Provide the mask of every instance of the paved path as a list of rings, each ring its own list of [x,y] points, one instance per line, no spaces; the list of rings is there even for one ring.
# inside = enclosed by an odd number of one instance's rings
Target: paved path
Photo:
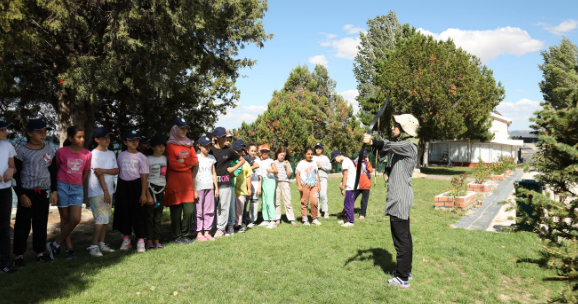
[[[520,179],[524,172],[521,170],[517,170],[505,180],[500,182],[493,193],[486,197],[482,202],[482,206],[478,208],[472,213],[462,218],[458,223],[453,226],[456,228],[462,228],[474,230],[486,230],[492,226],[492,222],[501,210],[503,206],[496,203],[507,200],[514,189],[514,181]]]

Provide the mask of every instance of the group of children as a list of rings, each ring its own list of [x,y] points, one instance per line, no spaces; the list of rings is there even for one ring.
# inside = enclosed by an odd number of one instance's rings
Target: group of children
[[[274,154],[274,159],[269,158],[271,148],[266,144],[246,144],[240,139],[231,144],[232,135],[222,127],[217,127],[213,133],[198,139],[198,152],[187,135],[189,128],[184,119],[176,118],[173,123],[168,142],[162,135],[146,139],[134,130],[124,131],[122,152],[117,156],[109,149],[111,132],[103,127],[94,129],[89,150],[84,148],[84,129],[76,126],[67,128],[67,139],[56,153],[45,143],[47,131],[53,130],[40,119],[29,120],[25,133],[28,142],[16,149],[7,141],[7,128],[13,124],[0,121],[0,273],[15,273],[25,264],[23,259],[31,226],[34,231],[33,244],[37,262],[51,262],[60,256],[60,246],[66,245],[65,259],[75,259],[75,255],[70,235],[80,222],[84,193],[84,184],[88,186],[88,199],[94,218],[94,231],[88,254],[96,258],[114,250],[105,243],[107,227],[112,216],[112,228],[125,235],[120,250],[132,249],[131,236],[134,232],[137,252],[161,248],[162,216],[164,207],[170,208],[171,234],[176,244],[193,244],[193,238],[200,242],[244,232],[257,224],[260,197],[263,220],[260,225],[275,229],[281,222],[281,204],[285,209],[285,215],[293,226],[297,225],[291,201],[290,181],[294,173],[287,159],[287,147],[279,147]],[[356,164],[344,154],[333,150],[330,159],[323,154],[323,143],[317,143],[314,148],[305,148],[303,160],[295,167],[295,178],[300,195],[302,224],[309,225],[308,210],[310,204],[312,224],[321,225],[319,217],[329,218],[327,191],[327,181],[332,162],[343,163],[343,177],[340,187],[345,198],[340,224],[345,227],[353,226],[353,203],[359,194],[363,194],[360,218],[365,218],[372,169],[365,154],[361,160],[363,172],[358,191],[353,191]],[[50,203],[58,208],[60,216],[60,233],[55,240],[47,243],[47,226]],[[18,199],[13,248],[15,261],[10,266],[10,240],[9,229],[12,200],[12,187]],[[114,214],[112,210],[112,200],[116,192]]]

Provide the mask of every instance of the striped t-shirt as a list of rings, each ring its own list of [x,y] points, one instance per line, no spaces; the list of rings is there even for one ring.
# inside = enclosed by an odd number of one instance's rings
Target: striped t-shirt
[[[393,155],[392,160],[391,171],[389,177],[385,211],[385,215],[391,215],[405,220],[409,219],[409,215],[414,196],[412,187],[411,180],[417,159],[417,147],[409,141],[391,142],[392,141],[376,141],[373,145],[382,151]]]
[[[289,182],[290,180],[288,177],[287,167],[285,163],[284,162],[280,162],[276,160],[274,163],[276,167],[278,172],[276,176],[276,178],[278,182]],[[289,172],[293,172],[291,170],[291,167],[289,167]]]
[[[22,144],[16,152],[16,158],[22,162],[22,168],[20,174],[20,186],[24,189],[35,189],[48,190],[51,186],[51,179],[49,169],[55,154],[52,148],[47,145],[40,149],[31,149]]]

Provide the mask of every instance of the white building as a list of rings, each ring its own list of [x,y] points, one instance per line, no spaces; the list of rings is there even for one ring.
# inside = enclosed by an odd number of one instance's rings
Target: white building
[[[460,166],[474,166],[478,161],[478,157],[481,157],[484,162],[488,163],[497,161],[499,156],[515,157],[518,162],[518,155],[517,151],[523,146],[523,140],[513,140],[509,139],[508,127],[512,123],[511,119],[503,116],[499,113],[494,111],[489,114],[493,119],[491,127],[489,131],[494,133],[494,139],[486,142],[474,141],[470,142],[468,139],[456,140],[430,141],[428,160],[430,164],[439,164],[442,157],[443,153],[448,152],[453,165]]]

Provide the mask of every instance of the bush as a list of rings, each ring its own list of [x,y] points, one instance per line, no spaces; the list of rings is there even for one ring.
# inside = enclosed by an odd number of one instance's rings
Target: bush
[[[448,189],[448,193],[445,194],[445,196],[451,196],[455,198],[457,196],[463,196],[467,195],[467,192],[465,186],[465,180],[467,179],[468,175],[469,174],[465,173],[463,174],[462,174],[458,177],[453,177],[451,181],[451,188]]]
[[[489,177],[491,173],[491,169],[485,164],[481,158],[482,157],[478,157],[478,164],[473,168],[472,173],[474,180],[475,178],[475,183],[480,184],[484,183]]]

